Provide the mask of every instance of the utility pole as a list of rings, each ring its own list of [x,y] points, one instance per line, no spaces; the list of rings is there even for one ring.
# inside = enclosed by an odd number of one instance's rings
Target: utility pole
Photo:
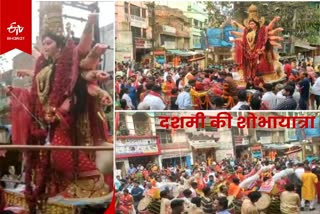
[[[155,3],[154,1],[146,4],[148,8],[149,18],[150,16],[149,22],[152,22],[148,24],[152,25],[151,26],[151,36],[152,34],[151,43],[151,49],[152,55],[151,60],[151,64],[154,65],[154,61],[155,55],[154,56],[155,44],[155,37],[154,39],[155,35]]]
[[[290,54],[294,53],[294,51],[295,45],[294,47],[295,42],[294,31],[296,30],[297,16],[297,8],[294,8],[293,15],[292,31],[291,36],[290,34],[291,38],[291,43],[290,50]]]

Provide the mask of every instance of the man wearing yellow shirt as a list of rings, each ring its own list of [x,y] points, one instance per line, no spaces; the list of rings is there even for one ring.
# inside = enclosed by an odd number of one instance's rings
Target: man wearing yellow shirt
[[[195,69],[194,71],[192,67],[189,67],[188,72],[185,76],[184,79],[184,83],[185,85],[189,84],[190,85],[189,81],[194,80],[195,78],[195,74],[196,76],[197,72]]]
[[[192,100],[192,102],[195,107],[195,109],[201,109],[202,101],[201,102],[201,97],[203,97],[207,95],[207,94],[206,90],[205,92],[197,92],[195,88],[196,80],[192,79],[194,80],[189,80],[189,84],[191,87],[190,93]]]
[[[309,207],[310,207],[309,211],[311,211],[315,210],[314,205],[316,197],[316,184],[318,183],[318,179],[316,175],[312,173],[310,167],[308,166],[305,167],[305,171],[302,175],[301,179],[302,183],[301,196],[302,200],[301,201],[301,206],[300,210],[303,211],[305,206],[305,201],[307,200],[310,202]]]

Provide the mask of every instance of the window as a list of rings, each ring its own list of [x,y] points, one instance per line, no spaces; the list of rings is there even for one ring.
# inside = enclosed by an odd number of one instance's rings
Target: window
[[[131,15],[140,16],[138,17],[142,16],[140,14],[140,7],[136,6],[131,4],[130,7],[130,13]]]
[[[152,135],[151,125],[150,123],[149,116],[145,113],[137,112],[139,113],[136,113],[132,116],[133,118],[134,127],[136,135]]]
[[[193,19],[192,18],[188,18],[188,21],[191,26],[192,24]]]
[[[175,42],[176,40],[174,39],[177,39],[173,36],[165,35],[161,34],[160,37],[161,41],[161,45],[164,45],[165,41]]]
[[[131,25],[131,29],[133,38],[139,37],[143,36],[141,34],[141,28],[136,27],[132,26]]]
[[[129,6],[128,2],[125,2],[124,5],[125,13],[128,14],[129,12]]]
[[[194,20],[194,26],[197,27],[198,27],[199,23],[199,21],[195,19]]]
[[[202,126],[200,122],[199,124],[199,128],[197,128],[197,131],[203,131],[210,132],[214,132],[218,131],[218,129],[211,126],[209,122],[209,124],[205,124],[204,128],[200,127]]]
[[[193,40],[194,47],[197,47],[198,48],[199,44],[201,48],[201,38],[197,36],[195,36],[194,35]]]
[[[256,135],[257,139],[260,139],[260,137],[272,137],[272,132],[268,131],[258,130],[256,130]]]
[[[172,139],[171,132],[170,130],[156,130],[156,134],[159,135],[161,144],[163,144],[172,143]]]
[[[142,9],[142,17],[145,18],[146,18],[146,9]]]
[[[232,133],[236,136],[244,136],[244,130],[239,128],[232,128]]]
[[[120,119],[118,133],[116,133],[120,136],[128,136],[130,133],[128,128],[127,127],[126,123],[125,114],[120,114]]]
[[[146,29],[143,29],[143,33],[142,37],[145,38],[147,37],[147,33]]]

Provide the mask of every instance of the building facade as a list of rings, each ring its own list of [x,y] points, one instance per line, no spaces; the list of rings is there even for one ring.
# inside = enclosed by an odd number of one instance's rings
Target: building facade
[[[160,126],[160,121],[158,117],[161,115],[182,117],[185,116],[190,116],[190,113],[143,113],[139,112],[137,113],[121,113],[119,117],[119,127],[117,133],[115,146],[116,156],[116,167],[119,172],[118,174],[122,176],[126,175],[128,169],[132,163],[135,167],[140,164],[145,167],[147,163],[151,162],[157,164],[160,168],[179,165],[184,167],[205,162],[210,164],[214,161],[221,161],[222,159],[234,157],[234,147],[231,130],[227,128],[215,129],[210,126],[210,120],[206,120],[204,128],[189,128],[167,129]],[[205,115],[216,115],[216,113],[209,113]],[[144,146],[149,144],[149,146]]]
[[[143,56],[151,51],[151,35],[149,25],[149,16],[148,7],[145,2],[133,2],[135,1],[125,2],[118,1],[115,3],[116,9],[115,27],[116,31],[116,61],[126,61],[130,60],[141,61]]]
[[[207,28],[208,18],[208,14],[206,11],[206,7],[204,3],[198,2],[184,1],[186,2],[164,1],[158,1],[160,2],[156,2],[160,5],[165,5],[171,8],[173,8],[180,9],[187,18],[190,26],[190,30],[189,49],[194,50],[202,50],[206,47],[203,46],[205,38],[205,29]]]

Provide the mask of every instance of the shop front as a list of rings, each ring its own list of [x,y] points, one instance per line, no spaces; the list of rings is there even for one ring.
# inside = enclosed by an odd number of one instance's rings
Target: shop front
[[[209,165],[213,164],[211,163],[216,160],[216,149],[218,146],[218,145],[214,140],[210,140],[204,141],[198,140],[200,141],[191,141],[190,144],[192,148],[192,151],[195,163],[197,163],[199,164],[203,162],[207,163]]]
[[[188,51],[175,49],[170,49],[172,50],[168,50],[166,54],[167,63],[173,64],[172,65],[173,67],[177,67],[181,65],[182,64],[187,64],[188,62],[189,57],[192,56],[192,52]]]
[[[162,153],[160,157],[162,165],[163,168],[172,166],[175,167],[175,166],[186,167],[186,166],[191,167],[192,163],[192,155],[190,152],[184,151],[176,151],[178,152],[174,152]]]
[[[121,175],[124,176],[132,163],[135,167],[140,164],[145,167],[150,162],[158,164],[158,158],[161,152],[160,147],[160,141],[158,136],[118,136],[116,140],[115,146],[116,166],[117,170],[121,170]]]
[[[290,148],[289,147],[288,151],[287,151],[283,154],[288,157],[289,160],[295,160],[301,162],[303,159],[303,154],[301,146],[294,146]]]
[[[135,38],[134,43],[134,57],[137,63],[138,62],[142,62],[143,59],[145,62],[142,63],[147,63],[146,60],[149,59],[144,57],[149,54],[150,54],[151,48],[151,42],[148,40],[144,38]]]
[[[166,52],[163,50],[157,50],[153,52],[153,55],[155,63],[163,65],[165,62],[166,64]]]
[[[235,148],[235,152],[236,158],[243,159],[241,160],[246,160],[250,158],[251,156],[250,152],[249,151],[249,138],[247,137],[242,136],[238,135],[235,135],[234,138]]]
[[[302,143],[302,148],[303,158],[306,160],[311,161],[315,159],[317,160],[320,159],[320,137],[313,137],[309,140],[304,140]]]
[[[263,158],[262,147],[260,144],[255,144],[257,145],[253,145],[249,148],[251,153],[251,157],[254,158],[262,160],[261,159]]]

